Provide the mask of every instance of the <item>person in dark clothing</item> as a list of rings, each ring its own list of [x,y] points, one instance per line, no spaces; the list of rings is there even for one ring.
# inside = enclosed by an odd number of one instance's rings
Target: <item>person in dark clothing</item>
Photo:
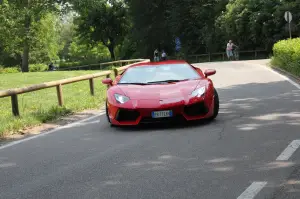
[[[154,52],[154,61],[157,62],[160,60],[159,56],[159,52],[157,48]]]
[[[53,63],[51,62],[48,67],[49,72],[50,71],[54,71],[55,69],[55,67]]]

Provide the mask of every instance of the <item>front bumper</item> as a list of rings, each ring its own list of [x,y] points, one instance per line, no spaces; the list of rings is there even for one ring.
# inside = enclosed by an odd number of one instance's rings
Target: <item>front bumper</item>
[[[108,111],[110,119],[112,124],[117,125],[123,126],[130,125],[136,125],[150,123],[173,122],[182,121],[187,121],[205,119],[210,117],[213,115],[214,103],[213,97],[209,98],[200,98],[192,100],[185,102],[184,100],[174,103],[169,103],[159,106],[154,107],[149,107],[145,106],[141,108],[139,107],[132,107],[128,106],[120,107],[120,105],[116,105],[108,103]],[[166,110],[172,110],[173,114],[172,117],[158,118],[152,118],[151,113],[154,111],[163,111]]]

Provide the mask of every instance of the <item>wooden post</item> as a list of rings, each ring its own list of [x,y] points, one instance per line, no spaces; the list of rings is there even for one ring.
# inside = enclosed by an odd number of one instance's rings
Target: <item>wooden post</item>
[[[11,96],[12,111],[12,112],[14,116],[19,116],[19,110],[18,103],[18,99],[16,94],[15,94]]]
[[[115,77],[119,76],[118,75],[118,71],[115,67],[114,72]]]
[[[211,54],[209,52],[209,63],[211,60]]]
[[[255,60],[257,57],[257,51],[255,51]]]
[[[93,79],[89,79],[90,91],[91,95],[94,96],[94,79],[92,78]]]
[[[63,98],[62,85],[61,84],[57,86],[56,85],[57,92],[58,102],[59,106],[63,106],[64,103]]]
[[[109,74],[105,76],[107,77],[105,78],[110,78],[110,74]],[[108,88],[111,86],[107,85],[107,89]]]

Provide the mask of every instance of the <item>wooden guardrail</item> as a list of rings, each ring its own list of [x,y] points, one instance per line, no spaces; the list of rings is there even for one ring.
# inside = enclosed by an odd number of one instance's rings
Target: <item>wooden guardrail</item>
[[[65,79],[38,84],[29,86],[30,87],[16,88],[5,90],[0,90],[0,98],[9,97],[11,97],[11,100],[12,112],[14,116],[18,116],[20,115],[19,111],[18,100],[18,95],[23,94],[28,92],[32,92],[43,89],[54,87],[56,87],[57,92],[58,104],[59,106],[63,106],[64,103],[62,86],[64,85],[73,83],[81,81],[89,80],[90,93],[94,96],[95,92],[94,87],[94,80],[95,78],[104,77],[109,78],[112,72],[113,71],[102,71],[102,72],[80,76]],[[132,65],[131,63],[130,65],[124,66],[117,70],[118,71],[124,70],[128,67]],[[150,60],[146,60],[144,59],[140,62],[145,62]]]
[[[129,67],[133,65],[135,63],[124,66],[116,68],[112,71],[114,71],[114,76],[117,77],[118,76],[120,72],[122,72],[128,68]],[[145,59],[141,61],[138,63],[143,63],[148,62],[151,60],[149,59]]]
[[[212,59],[211,57],[216,55],[220,55],[222,56],[222,60],[225,60],[227,57],[226,52],[222,52],[218,53],[212,53],[202,54],[188,55],[188,57],[194,57],[196,58],[196,62],[197,62],[201,61],[198,59],[201,57],[208,57],[208,59],[209,63]],[[258,55],[258,53],[263,52],[268,52],[265,50],[250,50],[246,51],[238,51],[239,56],[242,52],[243,54],[246,53],[250,53],[252,54],[253,52],[253,58],[256,59]]]
[[[143,61],[146,59],[132,59],[130,60],[121,60],[109,62],[102,63],[96,64],[92,64],[80,66],[66,67],[58,68],[59,71],[65,70],[69,71],[67,70],[75,70],[73,69],[79,70],[87,68],[90,70],[93,68],[96,68],[97,65],[101,71],[103,68],[103,66],[110,65],[117,65],[121,67],[124,65],[127,65],[131,63]]]

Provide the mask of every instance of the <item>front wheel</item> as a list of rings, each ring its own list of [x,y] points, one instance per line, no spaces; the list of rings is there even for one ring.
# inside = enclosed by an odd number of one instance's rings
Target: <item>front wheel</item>
[[[213,120],[217,117],[217,116],[219,112],[219,98],[218,93],[214,87],[214,108],[213,115],[208,119]]]
[[[107,100],[105,104],[106,116],[107,120],[111,127],[115,126],[112,124],[110,119],[109,116],[107,104]]]

